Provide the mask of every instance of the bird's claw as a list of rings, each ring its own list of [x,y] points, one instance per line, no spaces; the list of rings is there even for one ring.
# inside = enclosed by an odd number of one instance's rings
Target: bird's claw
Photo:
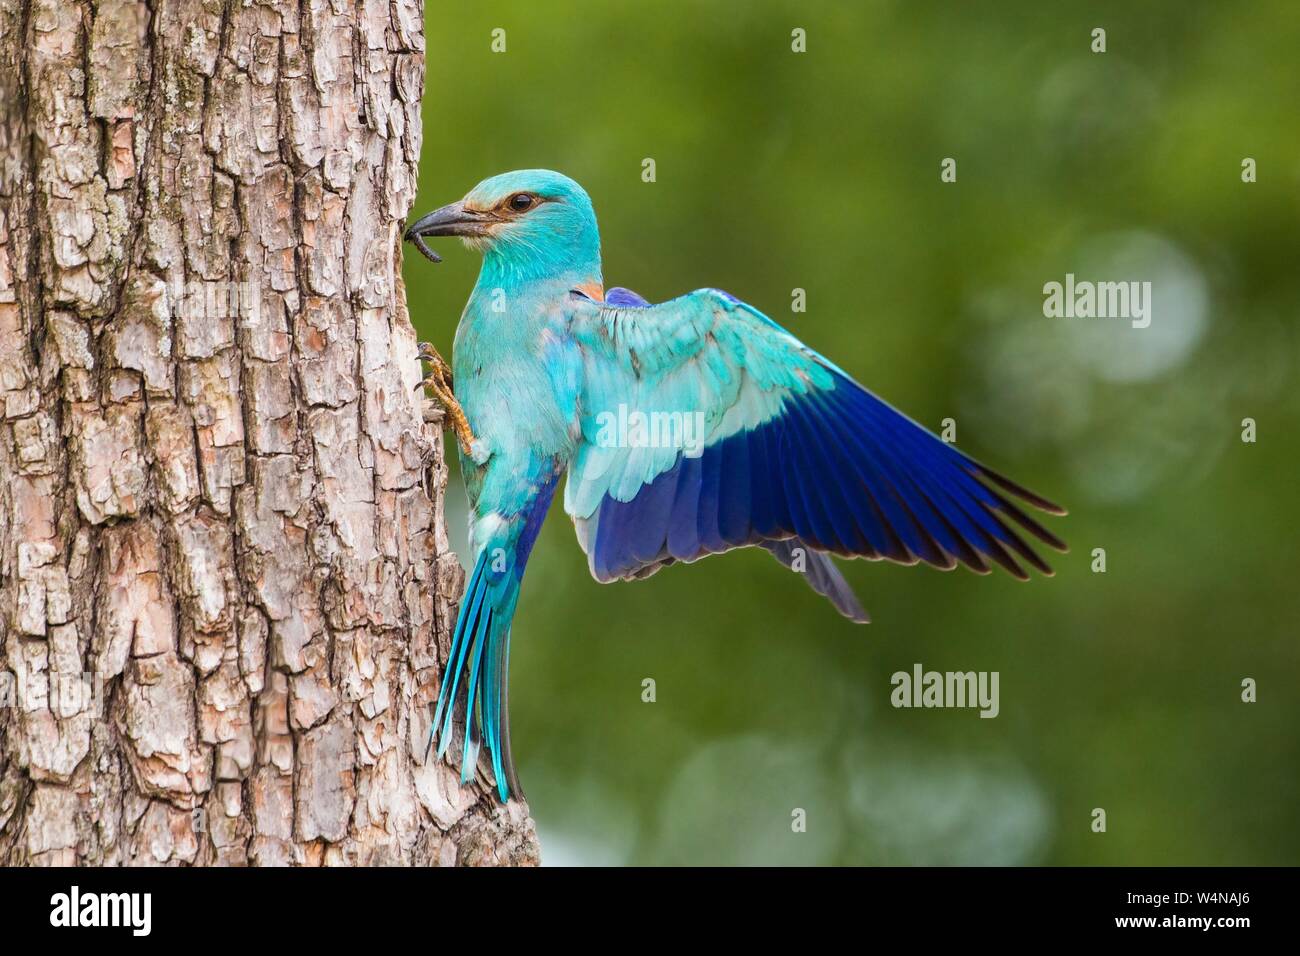
[[[446,421],[455,433],[462,452],[478,464],[483,464],[488,457],[485,447],[474,435],[462,407],[455,397],[452,386],[452,375],[450,367],[430,343],[425,342],[418,345],[418,358],[430,366],[429,372],[416,387],[426,389],[436,398],[446,411]]]
[[[416,344],[418,349],[417,356],[421,361],[436,365],[442,368],[446,368],[446,363],[430,342],[420,342]]]
[[[443,392],[450,393],[454,391],[453,384],[452,371],[449,365],[429,342],[420,342],[417,346],[418,350],[417,355],[418,359],[429,366],[428,372],[418,387],[429,387],[441,398]],[[452,395],[452,402],[456,401]]]

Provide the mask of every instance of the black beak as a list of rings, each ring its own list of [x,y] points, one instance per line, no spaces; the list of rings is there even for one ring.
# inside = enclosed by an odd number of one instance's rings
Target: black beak
[[[466,209],[463,202],[456,202],[440,208],[422,217],[409,227],[404,236],[407,241],[411,241],[433,262],[441,261],[440,257],[431,251],[423,241],[426,237],[477,237],[485,234],[485,228],[490,222],[489,218],[481,213]]]

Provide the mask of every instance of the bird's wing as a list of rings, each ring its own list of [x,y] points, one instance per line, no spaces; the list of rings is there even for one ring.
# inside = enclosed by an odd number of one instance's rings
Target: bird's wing
[[[1052,570],[1021,537],[1025,532],[1059,551],[1066,545],[1013,502],[1013,498],[1056,515],[1065,511],[973,460],[882,401],[757,310],[719,290],[703,289],[656,306],[620,289],[613,304],[574,298],[571,329],[583,350],[585,376],[580,402],[581,442],[569,469],[565,500],[594,577],[601,581],[643,577],[669,562],[690,561],[735,547],[762,544],[787,561],[770,543],[798,539],[818,552],[951,568],[960,562],[984,574],[994,562],[1019,578],[1028,578],[1021,561],[1049,575]]]

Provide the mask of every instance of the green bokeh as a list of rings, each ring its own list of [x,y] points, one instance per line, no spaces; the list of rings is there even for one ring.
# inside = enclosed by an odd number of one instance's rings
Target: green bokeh
[[[514,630],[511,691],[513,744],[549,862],[1284,864],[1300,862],[1300,793],[1296,397],[1300,167],[1300,15],[1291,1],[1049,4],[804,3],[482,3],[430,2],[419,213],[457,198],[481,178],[513,168],[554,167],[585,184],[601,218],[606,279],[659,301],[702,286],[720,286],[762,309],[930,428],[953,417],[963,449],[1071,508],[1051,525],[1073,545],[1054,578],[1031,582],[860,562],[843,566],[876,623],[852,626],[763,553],[741,551],[621,586],[596,585],[558,506],[534,551]],[[477,256],[443,242],[441,267],[409,254],[404,269],[416,325],[446,353],[478,267]],[[889,676],[918,662],[937,670],[998,670],[1002,713],[983,721],[972,711],[892,709]],[[1079,278],[1154,281],[1153,325],[1134,331],[1123,320],[1044,318],[1042,286],[1073,271]],[[453,467],[450,521],[461,531],[465,505]],[[939,182],[943,157],[958,159],[957,183]],[[1091,29],[1107,29],[1107,53],[1090,53]],[[1258,703],[1240,701],[1244,677],[1259,681]],[[1258,183],[1241,182],[1242,158],[1258,161]],[[807,313],[791,314],[793,288],[807,289]],[[807,53],[790,51],[792,28],[807,30]],[[1258,422],[1258,442],[1240,441],[1244,417]],[[807,811],[807,833],[791,833],[792,809]],[[1092,549],[1106,549],[1107,573],[1091,572]],[[507,52],[490,51],[492,29],[506,29]],[[657,183],[641,182],[643,158],[657,161]],[[1107,811],[1107,833],[1090,832],[1095,807]],[[657,681],[657,702],[640,701],[645,677]]]

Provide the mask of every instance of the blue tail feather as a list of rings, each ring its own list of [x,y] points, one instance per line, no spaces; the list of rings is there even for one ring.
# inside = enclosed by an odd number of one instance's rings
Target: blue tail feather
[[[512,573],[491,570],[493,549],[485,549],[478,559],[460,607],[445,674],[430,731],[430,747],[436,733],[438,759],[445,757],[453,738],[453,723],[462,677],[468,669],[465,687],[465,736],[462,750],[461,783],[468,782],[474,773],[481,745],[486,745],[491,753],[498,794],[503,802],[518,788],[513,765],[500,727],[507,718],[502,691],[508,665],[508,643],[509,621],[517,596],[519,579]]]
[[[526,563],[546,515],[559,472],[540,481],[537,491],[524,510],[506,517],[499,536],[481,548],[460,605],[448,659],[430,731],[429,752],[437,735],[439,760],[445,756],[451,744],[458,699],[463,701],[465,728],[461,767],[461,782],[468,782],[475,772],[481,747],[488,747],[498,794],[503,803],[513,794],[523,797],[511,755],[508,722],[508,667],[510,628]]]
[[[486,564],[481,558],[471,575],[471,579],[460,605],[452,644],[430,732],[430,744],[436,731],[441,727],[438,754],[439,759],[444,756],[451,738],[451,726],[454,707],[453,703],[469,645],[469,637],[473,632],[486,590],[480,586]]]

